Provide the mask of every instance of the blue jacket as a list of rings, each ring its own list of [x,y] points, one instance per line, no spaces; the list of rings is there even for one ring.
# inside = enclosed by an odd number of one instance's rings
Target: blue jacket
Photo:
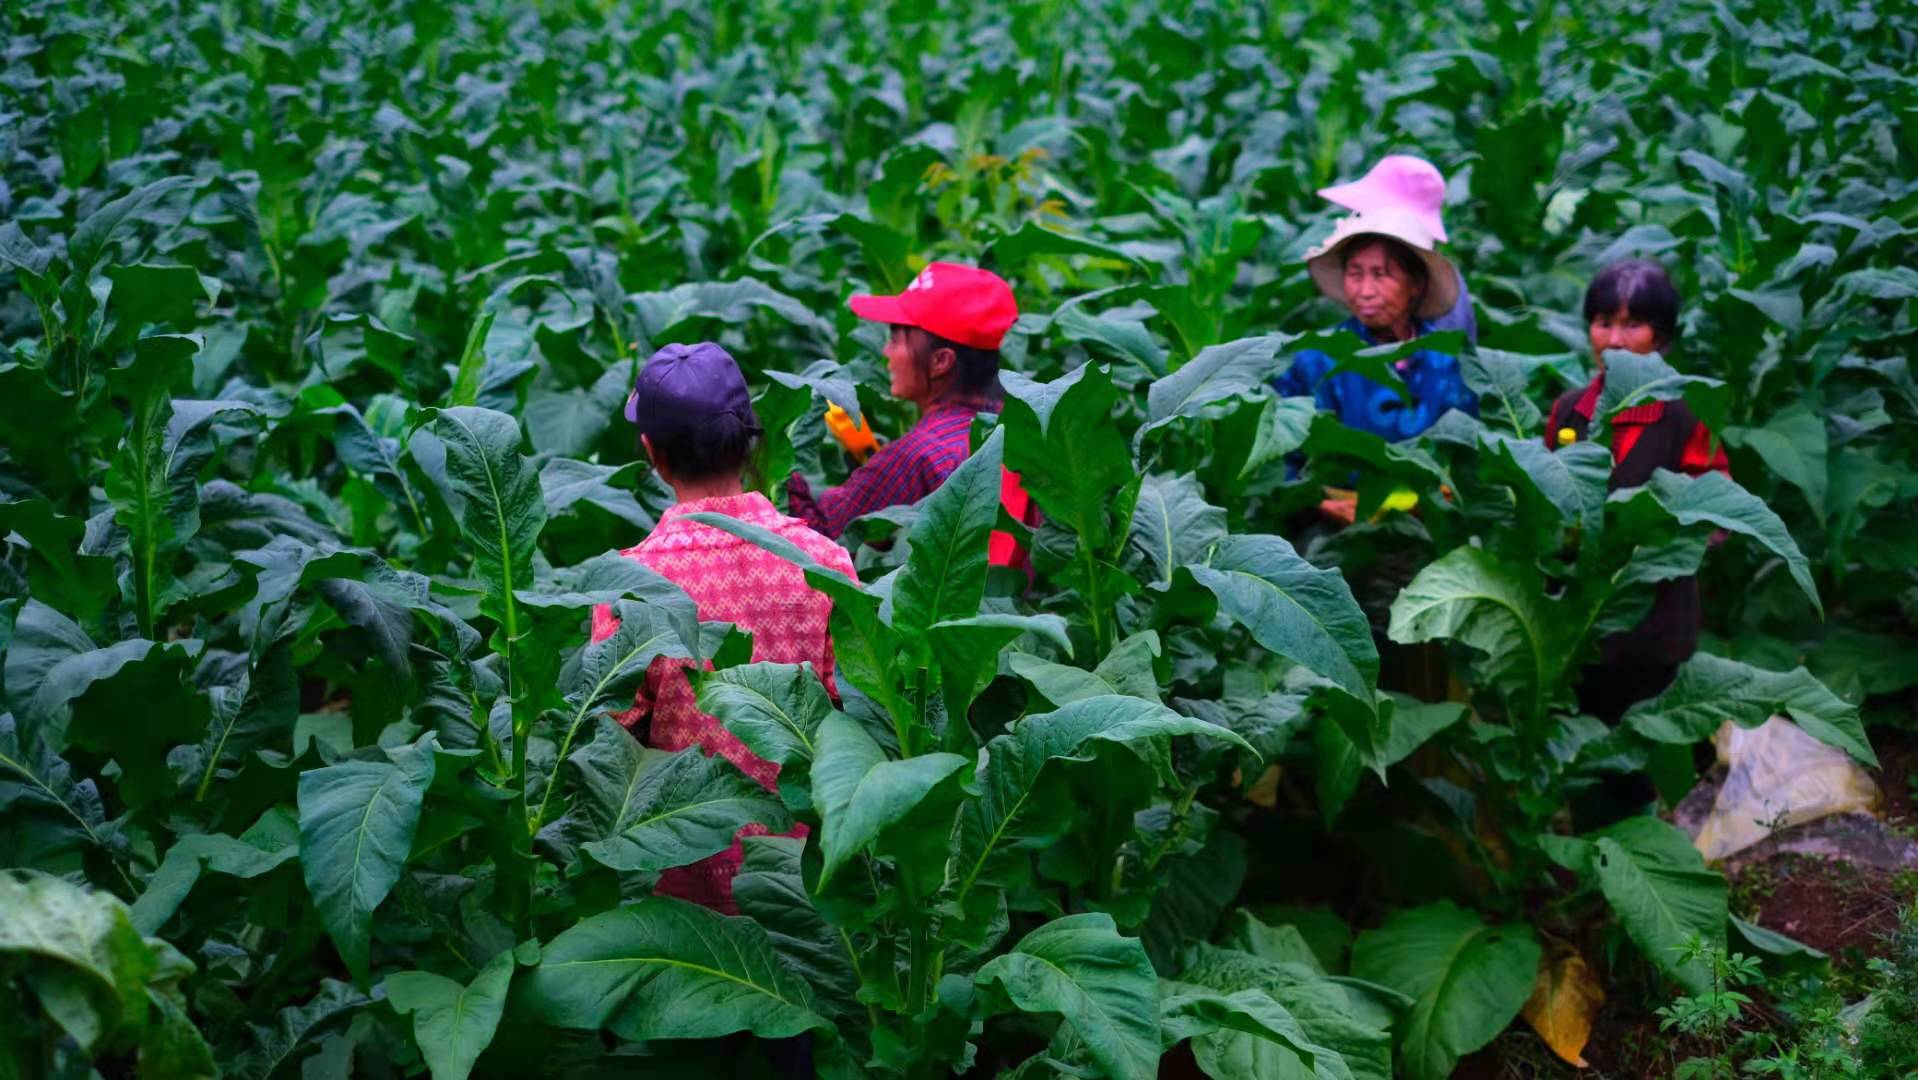
[[[1327,378],[1337,362],[1321,350],[1305,350],[1296,355],[1290,368],[1272,384],[1282,396],[1314,396],[1319,408],[1335,413],[1346,426],[1376,434],[1392,442],[1419,435],[1450,408],[1475,416],[1479,413],[1476,395],[1466,386],[1456,356],[1427,350],[1418,352],[1400,363],[1399,372],[1413,400],[1409,407],[1394,389],[1375,383],[1352,371],[1342,372]],[[1337,327],[1358,334],[1367,346],[1378,344],[1376,338],[1354,317]],[[1431,320],[1419,323],[1420,336],[1436,330]]]

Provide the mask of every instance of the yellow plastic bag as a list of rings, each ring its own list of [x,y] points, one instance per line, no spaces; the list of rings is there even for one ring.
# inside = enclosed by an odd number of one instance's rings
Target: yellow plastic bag
[[[1723,859],[1755,844],[1781,829],[1844,812],[1872,813],[1879,802],[1879,791],[1867,772],[1842,751],[1817,740],[1780,715],[1755,728],[1747,730],[1726,722],[1714,738],[1719,760],[1730,769],[1693,843],[1709,862]]]

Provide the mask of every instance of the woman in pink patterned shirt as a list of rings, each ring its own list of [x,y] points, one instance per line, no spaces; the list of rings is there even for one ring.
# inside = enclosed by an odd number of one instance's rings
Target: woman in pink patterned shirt
[[[641,370],[624,415],[637,426],[641,446],[677,498],[649,537],[623,553],[680,585],[695,602],[701,620],[730,622],[753,635],[753,660],[810,664],[831,693],[833,657],[828,637],[829,599],[807,585],[798,567],[724,531],[686,520],[687,513],[720,513],[766,528],[800,547],[822,565],[856,576],[847,552],[799,520],[780,514],[762,494],[745,491],[740,474],[759,429],[744,379],[732,357],[717,344],[669,345],[655,353]],[[698,711],[683,661],[661,657],[654,661],[630,711],[617,717],[629,730],[646,721],[646,744],[673,752],[697,744],[707,755],[719,754],[771,791],[779,767],[751,753],[713,717]],[[743,854],[737,837],[731,849],[693,865],[666,871],[656,891],[736,914],[730,886]],[[602,640],[618,628],[609,608],[594,610],[593,639]],[[764,834],[764,827],[749,824],[739,836]]]

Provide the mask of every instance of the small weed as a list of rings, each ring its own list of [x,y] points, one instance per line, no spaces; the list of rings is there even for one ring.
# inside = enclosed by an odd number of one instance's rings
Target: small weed
[[[1694,934],[1677,952],[1682,966],[1704,960],[1712,969],[1712,983],[1702,994],[1682,996],[1655,1011],[1661,1019],[1660,1031],[1673,1031],[1702,1040],[1710,1052],[1707,1056],[1695,1056],[1679,1062],[1673,1076],[1678,1080],[1715,1080],[1737,1076],[1727,1042],[1752,998],[1736,988],[1761,983],[1764,979],[1757,958],[1739,954],[1729,954]]]

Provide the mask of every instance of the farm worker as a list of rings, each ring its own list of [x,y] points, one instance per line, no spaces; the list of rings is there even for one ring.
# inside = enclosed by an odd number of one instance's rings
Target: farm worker
[[[1435,330],[1433,320],[1453,310],[1459,294],[1459,275],[1449,260],[1435,251],[1434,216],[1401,208],[1379,208],[1340,220],[1329,238],[1307,255],[1307,266],[1321,292],[1353,312],[1337,329],[1355,334],[1367,346],[1414,340]],[[1477,398],[1465,383],[1456,356],[1423,349],[1396,364],[1411,400],[1402,400],[1397,388],[1381,385],[1353,371],[1333,373],[1337,362],[1325,351],[1310,349],[1299,352],[1273,386],[1284,396],[1313,396],[1319,408],[1333,412],[1348,426],[1396,441],[1416,436],[1452,408],[1476,416]],[[1349,524],[1356,504],[1340,497],[1321,504],[1328,516]]]
[[[1445,178],[1432,163],[1412,155],[1385,155],[1359,180],[1318,190],[1318,196],[1363,216],[1388,211],[1403,211],[1417,216],[1437,243],[1449,242],[1441,215],[1446,189]],[[1462,330],[1469,342],[1477,343],[1477,325],[1471,298],[1462,273],[1457,273],[1458,292],[1451,309],[1431,320],[1432,331]]]
[[[741,472],[760,429],[743,376],[733,358],[716,343],[670,344],[655,352],[640,371],[625,407],[625,417],[636,425],[640,448],[676,496],[649,537],[621,553],[680,585],[696,604],[700,620],[729,622],[753,635],[753,660],[811,664],[830,693],[834,659],[828,636],[829,598],[808,586],[800,568],[724,531],[686,520],[685,515],[699,512],[720,513],[768,529],[799,547],[820,563],[852,577],[856,572],[846,551],[799,520],[780,514],[761,493],[745,491]],[[706,755],[720,754],[770,791],[780,767],[753,754],[715,718],[699,711],[681,659],[655,658],[636,696],[634,709],[616,718],[630,730],[650,720],[641,737],[649,746],[673,752],[697,744]],[[690,866],[665,870],[656,891],[736,914],[731,885],[743,857],[737,837],[731,849]],[[619,622],[603,604],[593,611],[592,638],[597,642],[614,634]],[[740,836],[764,833],[763,827],[748,825]]]
[[[969,456],[971,423],[978,412],[998,412],[1003,397],[998,380],[1001,342],[1019,315],[1010,284],[988,270],[934,261],[918,274],[903,293],[895,296],[854,295],[848,305],[859,318],[888,324],[891,332],[883,353],[889,366],[891,394],[919,406],[920,418],[906,435],[875,451],[841,485],[816,494],[797,472],[787,485],[791,512],[829,537],[837,538],[854,518],[894,505],[915,503],[933,491]],[[1013,518],[1033,523],[1035,510],[1013,473],[1003,472],[1001,500]],[[990,542],[990,560],[997,565],[1020,565],[1024,557],[1008,534],[995,531]],[[871,447],[870,433],[829,414],[828,422],[845,445],[859,453]]]
[[[1667,351],[1677,338],[1680,298],[1669,276],[1659,264],[1645,260],[1626,260],[1603,267],[1590,284],[1583,304],[1598,372],[1586,386],[1568,391],[1551,404],[1544,434],[1547,446],[1553,449],[1586,438],[1604,383],[1606,350],[1623,350],[1640,354]],[[1678,668],[1696,650],[1701,624],[1701,604],[1696,578],[1688,576],[1659,584],[1650,613],[1637,626],[1604,639],[1598,664],[1586,670],[1577,689],[1582,709],[1609,724],[1616,724],[1631,704],[1656,695],[1671,683]],[[1713,435],[1682,401],[1655,401],[1627,409],[1614,418],[1611,450],[1614,462],[1609,484],[1613,490],[1641,486],[1660,468],[1697,476],[1713,470],[1730,476],[1729,460]]]

